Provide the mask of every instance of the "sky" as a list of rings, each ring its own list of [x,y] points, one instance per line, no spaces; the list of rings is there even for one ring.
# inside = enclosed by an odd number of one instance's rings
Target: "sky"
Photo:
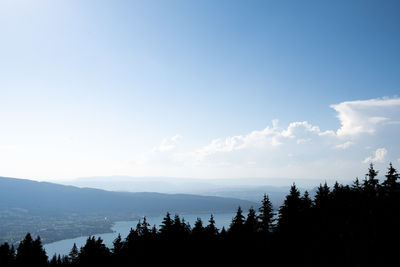
[[[352,180],[357,176],[363,179],[370,162],[384,174],[390,162],[400,169],[400,48],[400,1],[173,1],[45,1],[1,0],[0,6],[0,176],[56,181],[79,177],[112,175],[211,178],[278,177]]]

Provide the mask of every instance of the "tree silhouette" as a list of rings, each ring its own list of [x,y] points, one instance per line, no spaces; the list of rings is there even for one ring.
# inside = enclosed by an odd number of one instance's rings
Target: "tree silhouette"
[[[160,232],[161,236],[166,236],[170,235],[173,231],[173,224],[174,224],[172,220],[169,212],[167,212],[166,215],[163,220],[161,225],[160,226]]]
[[[110,260],[110,256],[111,256],[109,249],[104,245],[103,241],[100,237],[96,240],[94,236],[90,237],[88,237],[87,241],[83,247],[81,247],[78,259],[79,264],[85,266],[104,266],[108,264]]]
[[[15,258],[15,251],[13,246],[9,246],[9,245],[7,242],[1,245],[0,246],[0,266],[11,266],[14,264]]]
[[[37,266],[39,267],[47,265],[47,256],[45,251],[42,246],[41,241],[39,236],[34,241],[29,233],[28,233],[18,246],[17,251],[16,258],[16,262],[17,266]]]
[[[365,176],[364,184],[364,188],[367,194],[375,195],[378,189],[379,181],[380,180],[376,179],[377,175],[378,175],[378,171],[375,170],[373,165],[371,162],[369,167],[368,172]]]
[[[196,238],[202,237],[204,233],[204,229],[205,230],[203,226],[203,222],[202,222],[201,218],[198,217],[196,221],[192,230],[192,235]]]
[[[385,176],[386,178],[384,182],[383,183],[383,188],[387,191],[394,191],[398,189],[398,185],[397,181],[399,178],[399,174],[398,174],[396,169],[393,166],[391,162],[389,165],[389,167],[387,173]]]
[[[148,238],[150,235],[150,228],[149,230],[150,225],[147,221],[146,217],[144,217],[142,223],[140,219],[136,227],[136,232],[139,237],[144,238]]]
[[[73,264],[77,263],[78,257],[79,257],[79,253],[78,249],[76,245],[76,243],[74,243],[72,248],[69,254],[69,261]]]
[[[353,192],[358,193],[362,191],[362,186],[360,182],[358,177],[356,177],[356,178],[351,187],[351,188]]]
[[[258,222],[256,213],[253,207],[250,207],[250,208],[248,212],[247,217],[244,224],[244,231],[249,234],[256,233],[258,229]]]
[[[215,225],[215,221],[213,216],[211,213],[209,221],[209,223],[205,228],[205,232],[207,236],[212,237],[214,237],[218,235],[218,230]]]
[[[274,216],[273,212],[272,203],[271,203],[267,194],[264,194],[263,199],[261,203],[261,207],[259,209],[260,214],[259,214],[258,218],[260,222],[259,227],[262,232],[267,233],[272,229],[273,217]]]
[[[315,205],[319,208],[323,208],[328,202],[330,198],[330,189],[327,184],[326,181],[323,186],[321,183],[317,190],[314,200]]]
[[[300,193],[297,188],[295,184],[293,184],[290,189],[289,195],[287,195],[283,205],[281,206],[279,210],[278,229],[282,232],[290,232],[298,227],[300,216],[300,211],[302,206],[302,202],[300,198]]]
[[[236,213],[235,217],[233,218],[229,228],[229,233],[235,235],[239,235],[243,234],[244,230],[244,226],[245,218],[243,215],[243,213],[241,207],[239,206]]]
[[[112,252],[115,254],[120,254],[122,251],[124,244],[122,241],[121,235],[119,233],[117,237],[117,238],[114,239],[113,244]]]

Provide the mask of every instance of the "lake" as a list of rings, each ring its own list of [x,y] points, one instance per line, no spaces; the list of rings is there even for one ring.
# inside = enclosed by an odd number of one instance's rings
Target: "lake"
[[[55,254],[68,255],[75,242],[78,248],[78,249],[86,243],[88,236],[83,236],[75,238],[62,240],[44,245],[44,249],[45,249],[48,256],[51,257]],[[135,228],[139,220],[134,220],[132,221],[120,221],[115,223],[111,228],[114,233],[107,233],[95,235],[97,239],[97,237],[101,237],[104,243],[107,247],[111,248],[113,242],[120,233],[123,240],[128,234],[131,228]],[[232,219],[235,215],[235,213],[223,213],[219,214],[214,214],[214,219],[216,223],[216,226],[220,231],[224,226],[226,230],[231,223]],[[203,222],[203,226],[208,225],[208,221],[210,217],[210,214],[203,214],[199,215],[186,215],[180,216],[182,220],[182,216],[192,228],[197,218],[201,218]],[[161,215],[163,216],[147,217],[145,218],[150,225],[150,229],[154,224],[159,230],[159,226],[162,222],[165,216],[166,215]],[[174,215],[171,215],[173,220]]]

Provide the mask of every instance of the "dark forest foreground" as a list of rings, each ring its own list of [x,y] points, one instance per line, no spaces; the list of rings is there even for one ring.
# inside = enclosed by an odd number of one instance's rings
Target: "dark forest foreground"
[[[117,237],[111,249],[107,248],[99,238],[89,237],[85,245],[78,249],[75,245],[68,256],[55,256],[48,258],[39,238],[34,239],[28,233],[15,250],[6,243],[0,246],[0,266],[117,266],[164,265],[181,266],[198,265],[209,266],[213,265],[272,266],[399,266],[400,218],[400,186],[396,169],[390,164],[382,184],[377,178],[378,173],[371,164],[364,181],[355,180],[352,185],[342,185],[337,183],[330,189],[326,183],[320,186],[314,198],[310,198],[307,191],[302,196],[294,184],[278,212],[277,222],[273,221],[274,214],[271,203],[266,194],[257,210],[251,208],[245,218],[240,206],[228,229],[216,229],[213,216],[205,225],[199,218],[193,228],[177,215],[173,217],[167,213],[160,228],[151,227],[144,217],[126,238]]]

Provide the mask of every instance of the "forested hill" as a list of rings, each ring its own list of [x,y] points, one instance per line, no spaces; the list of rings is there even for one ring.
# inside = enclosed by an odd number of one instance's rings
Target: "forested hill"
[[[138,215],[162,214],[168,211],[183,213],[193,212],[197,213],[206,212],[232,212],[240,205],[245,207],[249,207],[254,204],[253,202],[230,198],[213,197],[181,194],[139,193],[116,192],[87,188],[81,188],[45,182],[38,182],[29,180],[0,177],[0,207],[15,208],[22,208],[37,213],[45,212],[54,213],[70,212],[81,213],[96,213],[100,212],[107,216],[109,213],[116,214],[126,214],[126,213]]]
[[[178,194],[142,193],[114,192],[97,189],[73,187],[46,182],[38,182],[30,180],[0,177],[0,223],[2,227],[0,231],[0,241],[12,242],[20,239],[28,231],[42,235],[42,240],[46,242],[87,234],[91,234],[109,231],[111,222],[117,220],[128,220],[140,216],[161,215],[168,211],[181,214],[188,213],[205,213],[234,212],[238,205],[246,208],[258,205],[252,202],[239,199]]]

